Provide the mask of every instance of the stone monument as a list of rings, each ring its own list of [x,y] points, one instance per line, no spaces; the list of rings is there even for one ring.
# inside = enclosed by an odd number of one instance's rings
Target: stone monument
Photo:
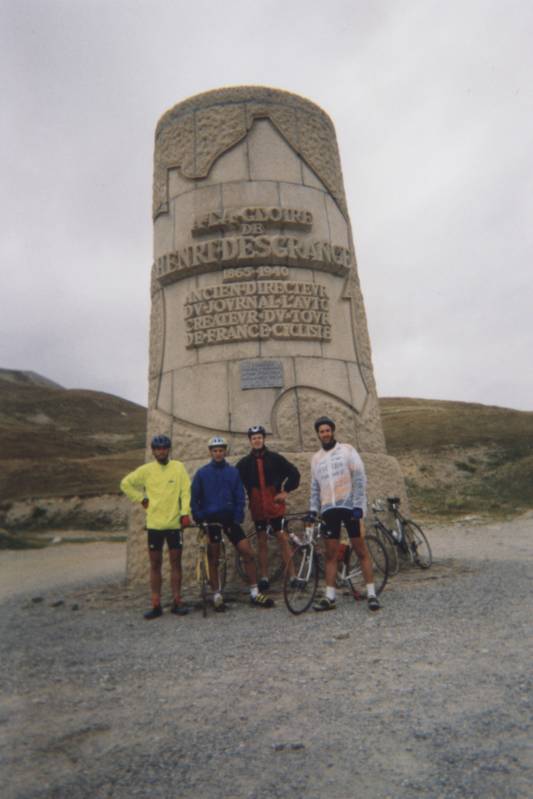
[[[318,448],[312,420],[328,413],[337,421],[337,437],[354,445],[362,455],[369,477],[369,497],[394,492],[407,499],[399,466],[386,452],[371,359],[371,351],[334,126],[326,113],[309,100],[283,91],[262,87],[238,87],[210,91],[177,104],[161,118],[156,129],[153,190],[154,262],[152,270],[148,434],[165,433],[173,439],[172,456],[184,461],[191,475],[208,457],[206,442],[215,432],[228,438],[232,460],[248,451],[247,427],[262,423],[270,433],[268,445],[289,457],[302,471],[302,485],[291,503],[291,510],[307,509],[310,455]],[[145,582],[148,566],[141,516],[134,516],[128,554],[129,580]]]

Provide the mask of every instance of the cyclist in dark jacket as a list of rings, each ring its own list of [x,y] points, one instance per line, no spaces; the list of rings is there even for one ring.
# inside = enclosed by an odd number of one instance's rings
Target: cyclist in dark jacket
[[[250,453],[237,463],[237,468],[248,495],[251,515],[256,527],[258,543],[258,556],[260,577],[259,588],[263,591],[269,589],[268,565],[267,529],[271,530],[277,539],[279,544],[283,561],[288,564],[291,554],[287,532],[282,529],[282,519],[286,512],[286,502],[287,494],[299,487],[300,477],[298,469],[281,455],[268,449],[265,445],[266,432],[264,427],[258,425],[249,428],[248,435],[252,449]]]
[[[225,609],[223,597],[218,588],[219,584],[217,564],[219,559],[222,530],[242,556],[250,586],[250,601],[255,606],[268,608],[274,605],[273,601],[259,591],[257,583],[257,574],[251,546],[241,526],[244,516],[245,494],[238,470],[226,461],[227,443],[223,437],[215,436],[207,443],[212,460],[197,471],[193,479],[191,495],[191,511],[196,522],[214,523],[212,527],[208,527],[209,539],[208,552],[210,579],[214,594],[213,601],[215,610],[220,612]]]

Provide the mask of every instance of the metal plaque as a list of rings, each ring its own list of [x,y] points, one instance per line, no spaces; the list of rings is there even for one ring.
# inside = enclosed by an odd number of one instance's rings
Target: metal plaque
[[[245,361],[240,364],[240,384],[241,390],[264,388],[279,388],[284,386],[282,362],[277,360],[262,360],[255,360]]]

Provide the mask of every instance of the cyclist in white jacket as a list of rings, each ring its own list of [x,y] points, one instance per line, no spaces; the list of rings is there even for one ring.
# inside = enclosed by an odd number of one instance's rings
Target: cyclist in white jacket
[[[336,585],[337,562],[341,525],[344,524],[352,547],[359,559],[367,587],[367,597],[369,609],[376,612],[381,607],[375,591],[372,563],[364,538],[364,517],[366,510],[366,476],[363,463],[357,451],[349,444],[338,443],[335,439],[335,422],[326,415],[316,420],[314,426],[321,443],[321,449],[313,456],[311,464],[311,486],[310,515],[314,520],[320,511],[324,525],[326,557],[326,595],[313,606],[316,611],[333,610],[336,606]]]

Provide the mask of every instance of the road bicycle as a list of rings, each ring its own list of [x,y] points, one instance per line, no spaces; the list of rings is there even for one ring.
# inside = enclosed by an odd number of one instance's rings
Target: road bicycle
[[[282,560],[276,533],[273,528],[272,520],[267,520],[267,525],[265,529],[268,544],[275,543],[275,552],[269,552],[268,561],[268,579],[270,584],[277,582],[282,576],[285,570],[285,564]],[[282,517],[281,524],[281,530],[288,533],[289,543],[292,551],[298,544],[303,530],[305,513],[294,513]],[[236,549],[235,554],[235,567],[237,572],[244,581],[249,582],[245,569],[242,554]],[[246,536],[250,543],[257,563],[257,555],[258,543],[257,532],[255,527],[247,532]],[[323,564],[319,563],[321,568],[323,574]]]
[[[392,565],[391,573],[397,574],[400,560],[407,561],[423,569],[431,568],[432,562],[432,554],[429,542],[425,534],[418,524],[402,515],[399,509],[401,499],[397,497],[387,497],[387,507],[384,506],[382,500],[378,500],[373,503],[372,508],[374,514],[373,525],[377,537],[381,538],[386,545]],[[388,512],[393,515],[395,522],[393,528],[389,528],[378,518],[378,514]]]
[[[210,543],[209,532],[209,528],[218,528],[223,531],[223,525],[219,523],[210,523],[202,522],[197,525],[195,573],[200,592],[200,601],[203,615],[205,619],[207,614],[208,600],[213,593],[210,577],[211,572],[209,555],[210,551],[210,547],[217,546]],[[218,556],[215,565],[218,578],[217,582],[218,588],[218,592],[222,592],[225,586],[227,571],[227,566],[225,545],[222,538],[219,544]]]
[[[291,613],[298,615],[308,610],[315,598],[318,589],[320,574],[320,561],[325,562],[325,556],[321,550],[325,527],[323,522],[319,519],[314,522],[307,523],[291,557],[291,562],[285,570],[283,593],[286,606]],[[337,587],[348,587],[355,601],[366,598],[366,584],[359,561],[350,544],[340,543],[339,548],[337,579]],[[382,592],[387,582],[389,572],[387,552],[383,544],[373,535],[365,535],[365,541],[373,564],[375,589],[378,595]]]

